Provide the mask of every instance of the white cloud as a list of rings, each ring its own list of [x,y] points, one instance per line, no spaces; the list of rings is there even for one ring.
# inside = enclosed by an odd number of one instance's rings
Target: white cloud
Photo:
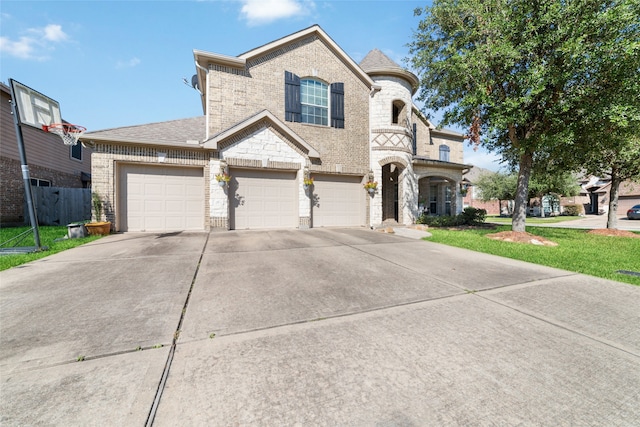
[[[131,68],[135,67],[141,63],[141,61],[138,57],[134,57],[126,61],[121,60],[117,61],[116,66],[117,69]]]
[[[12,40],[7,37],[0,37],[0,51],[21,59],[38,60],[45,60],[49,59],[49,52],[54,49],[56,44],[63,42],[69,39],[68,35],[63,31],[61,25],[51,24],[44,27],[27,29],[28,36],[23,36],[16,40]]]
[[[304,1],[298,0],[241,0],[242,5],[241,12],[242,17],[247,20],[248,25],[259,25],[269,23],[279,19],[305,15],[315,8],[315,2],[306,0]]]
[[[43,30],[45,39],[54,42],[59,42],[67,40],[68,38],[67,34],[62,31],[62,27],[59,25],[51,24],[46,26]]]
[[[34,49],[34,40],[26,37],[21,37],[19,40],[15,41],[10,40],[8,37],[0,37],[0,52],[5,52],[12,56],[23,59],[31,59]]]

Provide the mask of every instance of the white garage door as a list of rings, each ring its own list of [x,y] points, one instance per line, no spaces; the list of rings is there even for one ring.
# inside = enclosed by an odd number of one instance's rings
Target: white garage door
[[[352,176],[317,175],[313,173],[314,183],[314,204],[312,208],[312,223],[313,227],[331,226],[362,226],[365,222],[365,202],[366,193],[361,185],[362,177]]]
[[[158,232],[188,230],[204,230],[204,181],[202,168],[193,168],[135,165],[123,165],[120,169],[120,205],[119,210],[120,216],[119,227],[120,231],[137,231]]]
[[[295,171],[270,171],[235,169],[231,169],[230,173],[232,177],[229,190],[230,196],[230,229],[258,229],[281,228],[297,228],[299,224],[298,193],[298,185]]]

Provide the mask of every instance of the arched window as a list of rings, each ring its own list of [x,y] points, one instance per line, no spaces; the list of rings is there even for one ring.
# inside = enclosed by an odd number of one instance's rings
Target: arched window
[[[303,79],[291,72],[285,71],[285,121],[307,123],[328,126],[342,130],[345,126],[345,115],[344,104],[345,88],[343,82],[335,82],[328,85],[319,80],[311,78]]]
[[[394,100],[392,106],[392,124],[398,124],[402,125],[401,121],[404,115],[405,103],[399,100]]]
[[[328,126],[329,99],[328,94],[328,85],[320,81],[311,79],[301,79],[300,83],[301,121],[307,123]]]
[[[439,160],[449,162],[450,160],[450,149],[446,144],[445,146],[444,144],[439,146]]]

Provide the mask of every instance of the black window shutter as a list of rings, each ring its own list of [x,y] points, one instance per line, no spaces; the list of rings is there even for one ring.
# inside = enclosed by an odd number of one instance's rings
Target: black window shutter
[[[331,95],[331,126],[335,128],[344,128],[344,83],[333,83],[330,85]]]
[[[415,123],[413,123],[413,146],[413,155],[416,155],[417,153],[417,124]]]
[[[301,113],[300,88],[300,80],[299,76],[285,70],[285,121],[297,122],[301,122]]]

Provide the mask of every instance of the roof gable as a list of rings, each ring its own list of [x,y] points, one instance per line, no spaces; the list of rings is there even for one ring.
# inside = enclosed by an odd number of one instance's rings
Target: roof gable
[[[276,129],[291,142],[307,153],[310,158],[319,158],[320,154],[309,144],[295,133],[287,126],[275,116],[267,110],[263,110],[257,114],[248,118],[237,124],[221,132],[204,142],[203,147],[209,149],[218,150],[221,144],[231,139],[256,125],[265,122]]]
[[[267,55],[272,52],[311,36],[315,36],[323,42],[369,89],[376,84],[367,73],[337,45],[319,25],[314,25],[307,28],[261,46],[244,53],[236,57],[224,55],[198,50],[193,50],[199,83],[199,87],[206,88],[205,79],[205,73],[208,64],[214,64],[226,66],[233,68],[245,69],[247,62],[262,56]]]

